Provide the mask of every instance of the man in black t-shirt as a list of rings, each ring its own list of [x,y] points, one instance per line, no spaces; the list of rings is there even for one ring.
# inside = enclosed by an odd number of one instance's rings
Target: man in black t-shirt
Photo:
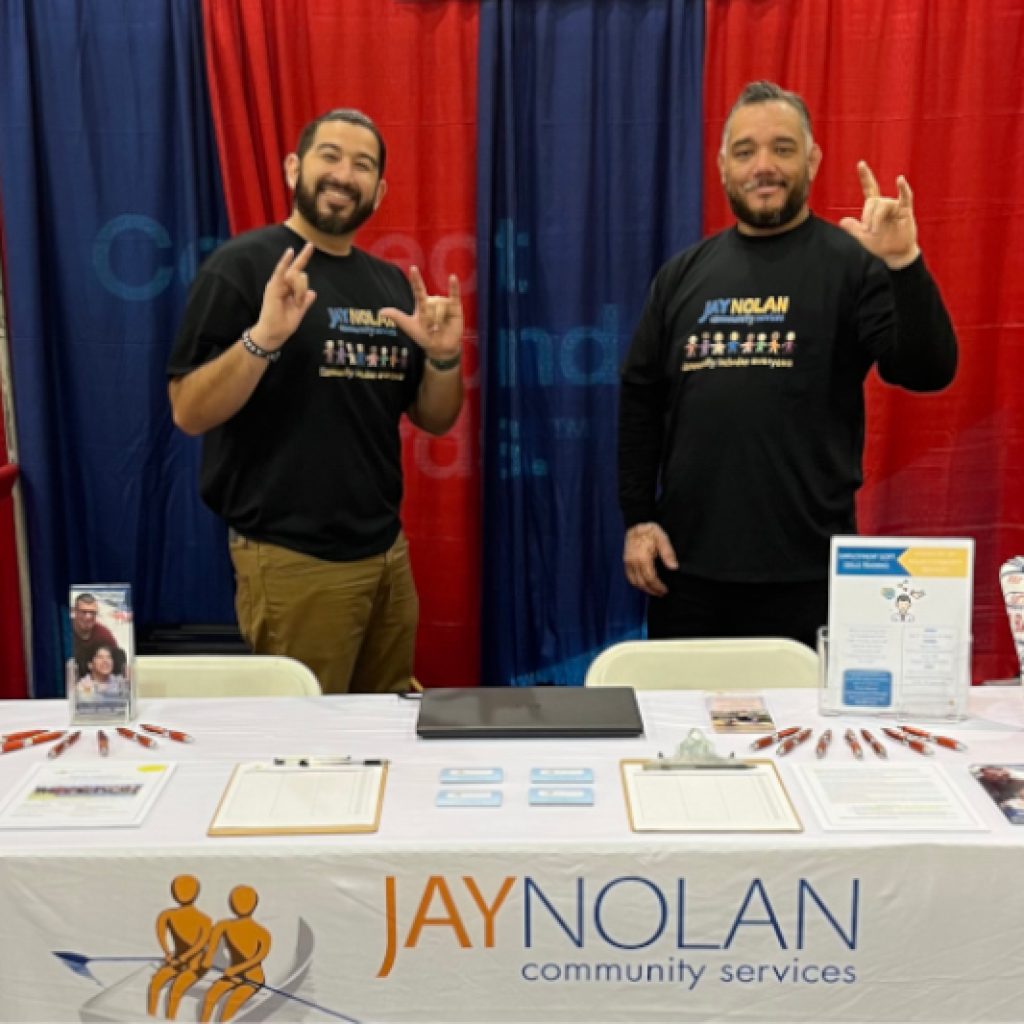
[[[836,228],[810,212],[809,191],[822,159],[803,99],[770,82],[753,82],[744,89],[726,120],[719,160],[721,179],[738,224],[673,257],[657,274],[622,370],[619,435],[619,495],[626,526],[624,564],[628,581],[649,596],[647,620],[650,637],[768,635],[789,636],[813,646],[816,629],[827,621],[828,541],[835,535],[855,532],[854,497],[860,482],[864,431],[864,379],[873,366],[887,382],[920,392],[942,389],[955,377],[956,339],[941,297],[921,258],[909,184],[897,178],[898,198],[884,198],[867,163],[857,165],[865,202],[860,219],[844,218]]]
[[[295,202],[287,221],[238,236],[218,249],[200,268],[168,366],[169,392],[175,424],[188,433],[204,435],[200,488],[204,501],[228,522],[240,630],[256,652],[293,656],[311,667],[326,692],[401,690],[411,682],[418,603],[399,517],[402,487],[399,423],[402,414],[429,433],[442,434],[453,425],[463,402],[460,366],[463,321],[458,282],[452,275],[447,296],[429,296],[416,267],[407,281],[398,268],[353,246],[356,232],[385,197],[386,146],[374,122],[358,111],[339,108],[307,124],[284,168]],[[362,357],[388,349],[389,360]]]

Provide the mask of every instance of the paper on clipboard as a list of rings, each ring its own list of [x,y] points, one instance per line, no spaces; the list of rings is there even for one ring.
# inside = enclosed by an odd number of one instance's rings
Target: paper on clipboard
[[[621,768],[631,828],[635,831],[696,832],[802,831],[802,825],[772,761],[749,761],[750,770],[737,770],[733,767],[695,767],[656,771],[645,770],[643,760],[623,760]]]
[[[222,797],[208,831],[210,836],[243,835],[340,833],[369,833],[378,829],[387,771],[387,762],[340,764],[307,763],[282,765],[269,762],[251,762],[237,765]]]

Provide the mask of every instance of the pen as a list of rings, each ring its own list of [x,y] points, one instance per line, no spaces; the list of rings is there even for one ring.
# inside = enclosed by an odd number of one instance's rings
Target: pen
[[[878,757],[884,758],[888,757],[887,751],[883,744],[874,737],[866,728],[861,728],[861,734],[865,741],[870,745],[872,749]]]
[[[755,750],[760,750],[799,732],[801,727],[788,727],[788,728],[774,732],[772,734],[761,737],[755,740],[751,743],[751,749]]]
[[[313,767],[352,764],[352,757],[347,755],[332,757],[300,756],[292,757],[277,756],[272,759],[275,766]]]
[[[863,760],[863,750],[857,739],[856,735],[852,729],[848,728],[845,732],[844,737],[845,741],[856,759]]]
[[[76,730],[75,732],[71,733],[64,738],[55,746],[48,751],[47,756],[50,759],[56,758],[77,742],[81,734],[80,730]]]
[[[164,736],[174,741],[184,743],[194,742],[194,738],[186,733],[156,725],[148,724],[141,724],[141,728],[146,731],[154,734]]]
[[[159,745],[150,737],[139,734],[128,728],[119,726],[115,730],[120,736],[133,741],[148,748],[154,748]]]
[[[105,757],[109,755],[109,740],[106,733],[101,729],[99,729],[96,734],[98,747],[100,755]]]
[[[5,741],[0,747],[0,754],[11,752],[23,749],[39,744],[49,742],[60,739],[64,735],[64,731],[49,731],[40,733],[18,740],[13,740]]]
[[[892,729],[887,727],[883,727],[882,731],[891,738],[920,754],[927,755],[934,755],[934,751],[921,740],[912,738],[896,729]]]
[[[20,740],[44,733],[50,730],[42,729],[31,729],[7,734],[0,737],[2,743]]]
[[[905,733],[928,740],[947,749],[964,751],[968,749],[966,745],[954,738],[933,734],[916,727],[903,725],[898,727]]]
[[[787,738],[776,748],[776,755],[785,755],[809,738],[812,732],[811,728],[808,727]]]
[[[831,729],[826,729],[822,734],[816,746],[815,752],[818,758],[823,758],[827,753],[832,737]]]

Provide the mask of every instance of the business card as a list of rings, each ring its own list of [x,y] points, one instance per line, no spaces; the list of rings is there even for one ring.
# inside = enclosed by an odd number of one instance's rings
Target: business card
[[[548,785],[553,784],[588,784],[593,782],[594,777],[592,768],[552,767],[533,767],[530,773],[530,782],[534,784]]]
[[[440,783],[448,785],[458,785],[482,783],[501,783],[504,779],[503,769],[499,767],[448,767],[442,769],[440,773]]]
[[[567,786],[543,786],[529,788],[529,804],[534,805],[568,805],[589,806],[594,804],[594,791],[592,787],[586,786],[571,787]]]
[[[496,807],[502,804],[502,793],[498,790],[476,789],[440,789],[435,802],[437,807]]]

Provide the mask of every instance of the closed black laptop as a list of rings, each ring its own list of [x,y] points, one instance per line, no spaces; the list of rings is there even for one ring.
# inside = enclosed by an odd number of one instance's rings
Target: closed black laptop
[[[643,723],[632,687],[539,686],[535,687],[491,687],[425,690],[421,699],[417,733],[423,738],[623,737],[643,735]]]

